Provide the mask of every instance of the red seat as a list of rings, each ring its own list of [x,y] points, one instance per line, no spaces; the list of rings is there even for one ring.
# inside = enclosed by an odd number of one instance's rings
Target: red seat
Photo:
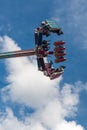
[[[62,56],[66,55],[66,53],[55,53],[55,55],[54,53],[55,57]]]
[[[65,58],[57,58],[59,59],[55,59],[55,63],[62,62],[66,60]]]
[[[58,47],[54,48],[55,53],[56,51],[65,50],[67,48],[63,47]]]
[[[63,41],[56,41],[58,42],[54,42],[55,47],[56,46],[65,44],[65,42]]]

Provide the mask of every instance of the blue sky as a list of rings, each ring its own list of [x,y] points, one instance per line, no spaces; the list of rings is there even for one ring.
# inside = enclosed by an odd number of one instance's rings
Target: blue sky
[[[8,0],[1,0],[0,3],[0,48],[1,52],[4,51],[10,51],[14,50],[23,49],[34,48],[34,29],[39,26],[40,22],[46,19],[53,19],[57,21],[59,25],[62,29],[65,35],[58,37],[54,35],[53,39],[48,38],[52,41],[58,39],[63,39],[66,43],[67,61],[63,64],[67,66],[65,72],[58,80],[51,81],[40,72],[37,71],[37,67],[35,57],[27,57],[4,60],[0,60],[0,120],[0,130],[7,130],[5,129],[14,130],[61,130],[65,129],[70,130],[87,130],[87,106],[86,102],[87,92],[87,58],[87,14],[87,0],[81,0],[50,0],[46,1],[40,0],[35,1],[33,0],[14,0],[16,1],[11,0],[7,1]]]

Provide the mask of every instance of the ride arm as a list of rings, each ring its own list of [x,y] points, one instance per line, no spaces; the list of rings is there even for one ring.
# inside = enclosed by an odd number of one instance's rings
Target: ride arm
[[[33,49],[29,50],[20,50],[16,51],[6,52],[0,53],[0,59],[6,58],[10,58],[19,57],[28,56],[35,55],[35,50]]]

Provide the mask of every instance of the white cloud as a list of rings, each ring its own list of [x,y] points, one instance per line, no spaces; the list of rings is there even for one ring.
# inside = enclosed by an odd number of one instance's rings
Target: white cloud
[[[39,72],[37,69],[35,58],[28,58],[24,57],[22,58],[14,58],[6,60],[5,62],[8,74],[7,78],[8,86],[5,86],[2,90],[1,88],[2,99],[5,104],[7,100],[8,101],[12,101],[14,103],[16,102],[20,104],[23,104],[28,107],[34,107],[36,111],[33,113],[28,117],[25,116],[25,122],[21,121],[15,117],[11,109],[7,108],[5,113],[0,114],[2,115],[0,121],[0,130],[7,130],[5,129],[14,130],[49,130],[47,129],[54,130],[70,129],[77,130],[84,130],[82,126],[77,124],[76,122],[69,122],[65,121],[65,117],[69,117],[74,116],[74,115],[77,110],[77,106],[79,102],[79,91],[81,91],[77,88],[82,84],[80,83],[74,85],[66,84],[61,88],[60,87],[60,82],[62,79],[62,77],[56,80],[51,81],[51,80],[43,75],[43,73]],[[15,42],[11,39],[6,36],[0,39],[0,41],[3,42],[3,50],[5,51],[9,50],[8,51],[20,49]],[[74,87],[77,87],[76,92],[74,88]]]
[[[45,130],[47,129],[43,128],[43,126],[37,122],[33,125],[31,124],[29,123],[31,122],[23,122],[17,119],[14,115],[11,109],[7,108],[6,111],[7,112],[2,115],[6,114],[5,115],[4,117],[3,117],[1,122],[0,123],[0,130],[7,130],[5,129],[14,130]]]
[[[10,90],[10,98],[14,101],[25,103],[30,106],[35,107],[40,107],[42,103],[43,106],[44,104],[44,103],[49,101],[50,97],[53,98],[56,93],[57,95],[56,89],[57,83],[60,82],[61,78],[61,76],[58,80],[54,81],[50,81],[50,79],[44,76],[43,73],[38,71],[36,64],[34,59],[32,59],[32,63],[31,64],[31,60],[25,57],[26,58],[22,57],[24,58],[18,58],[7,60],[6,59],[6,64],[7,70],[9,74],[7,78],[8,83],[11,83],[8,86],[8,90]],[[13,50],[20,49],[11,39],[6,36],[4,38],[4,50],[8,50],[8,51],[12,49]],[[35,62],[35,66],[34,64]],[[54,86],[56,87],[53,87]],[[3,90],[4,92],[4,89]]]
[[[67,130],[84,130],[84,129],[81,125],[77,125],[76,122],[72,121],[73,122],[67,122],[64,120],[65,121],[61,121],[63,122],[58,125],[57,126],[55,130],[64,130],[62,129]]]
[[[6,113],[2,114],[5,116],[0,118],[3,120],[0,120],[0,130],[7,130],[5,129],[14,130],[49,130],[49,128],[44,125],[44,124],[37,120],[32,120],[32,118],[29,118],[24,121],[21,121],[16,118],[13,113],[11,109],[7,108],[6,111]],[[61,122],[57,122],[54,128],[51,127],[50,130],[61,130],[65,129],[66,130],[71,130],[69,129],[74,130],[86,130],[80,125],[76,124],[76,122],[74,121],[68,122],[64,120],[59,121]],[[53,120],[52,125],[54,122]],[[47,120],[46,120],[47,122],[49,121]]]

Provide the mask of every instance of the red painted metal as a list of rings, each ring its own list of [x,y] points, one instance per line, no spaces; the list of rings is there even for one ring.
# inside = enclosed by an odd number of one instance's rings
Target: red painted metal
[[[65,58],[57,58],[59,59],[55,59],[55,63],[62,62],[66,60]]]
[[[54,48],[55,53],[56,52],[61,50],[65,50],[67,48],[63,47],[58,47]]]
[[[55,57],[61,56],[65,56],[66,54],[67,53],[63,53],[59,52],[61,53],[57,53],[53,54],[55,55]]]
[[[55,47],[56,46],[65,44],[65,41],[56,41],[58,42],[54,42]]]

